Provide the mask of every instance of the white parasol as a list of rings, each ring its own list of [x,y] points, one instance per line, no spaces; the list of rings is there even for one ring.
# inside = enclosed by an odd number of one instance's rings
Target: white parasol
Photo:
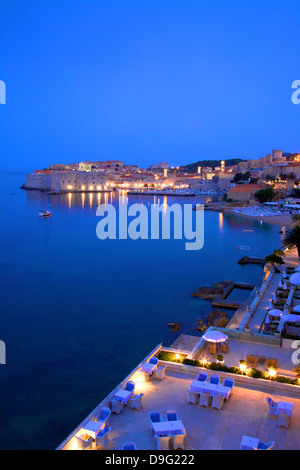
[[[228,338],[228,336],[218,330],[210,330],[212,331],[208,331],[202,336],[206,341],[211,342],[217,343],[226,341]]]

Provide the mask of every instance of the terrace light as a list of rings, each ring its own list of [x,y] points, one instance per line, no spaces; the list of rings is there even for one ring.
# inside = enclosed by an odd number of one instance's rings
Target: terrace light
[[[244,373],[245,372],[247,368],[247,364],[246,361],[241,360],[240,362],[239,360],[239,367],[242,373]]]
[[[277,373],[277,370],[274,368],[269,368],[268,371],[269,375],[271,379],[275,377]]]

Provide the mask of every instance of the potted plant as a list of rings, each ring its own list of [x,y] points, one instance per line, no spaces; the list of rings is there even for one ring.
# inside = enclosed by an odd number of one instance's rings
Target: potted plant
[[[220,355],[220,354],[216,356],[216,362],[220,364],[224,364],[224,360],[223,355]]]

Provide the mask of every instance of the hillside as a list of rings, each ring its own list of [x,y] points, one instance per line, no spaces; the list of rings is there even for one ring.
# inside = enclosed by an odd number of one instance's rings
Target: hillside
[[[214,170],[216,166],[220,166],[221,164],[221,160],[202,160],[197,162],[182,166],[181,169],[185,169],[187,171],[191,173],[196,173],[199,166],[203,168],[204,167],[212,167]],[[239,159],[226,159],[225,162],[226,166],[229,166],[236,165],[241,162],[247,160]]]

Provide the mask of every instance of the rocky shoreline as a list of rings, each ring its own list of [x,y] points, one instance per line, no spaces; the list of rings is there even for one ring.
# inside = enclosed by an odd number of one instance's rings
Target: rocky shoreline
[[[209,314],[205,317],[205,321],[201,318],[196,318],[196,325],[194,329],[202,333],[204,333],[209,327],[213,326],[223,328],[228,324],[229,320],[227,313],[219,309],[215,309]],[[224,289],[228,288],[232,284],[232,280],[225,280],[214,284],[210,287],[198,287],[196,291],[189,296],[196,298],[201,298],[204,300],[212,300],[220,297],[224,295]],[[171,329],[171,333],[179,331],[183,325],[183,323],[171,322],[167,324]]]
[[[205,300],[211,300],[221,296],[224,294],[224,289],[228,287],[232,284],[232,280],[226,280],[218,283],[214,283],[212,287],[198,287],[196,291],[190,295],[191,297],[202,298]]]

